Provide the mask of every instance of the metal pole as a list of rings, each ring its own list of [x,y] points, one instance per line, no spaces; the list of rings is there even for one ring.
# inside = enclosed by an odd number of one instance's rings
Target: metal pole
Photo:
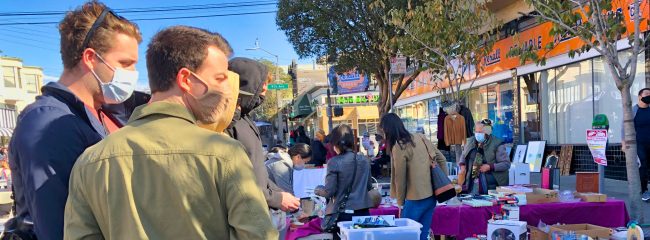
[[[389,112],[392,113],[393,111],[393,93],[392,84],[393,86],[392,79],[392,74],[389,73],[389,94],[390,108]]]
[[[280,99],[277,93],[281,90],[276,89],[276,116],[277,136],[277,140],[281,140],[284,144],[285,140],[282,135],[282,131],[280,109],[281,104],[280,103]],[[275,83],[278,84],[279,82],[279,57],[278,55],[274,55],[276,59],[275,74]]]
[[[331,83],[329,79],[328,79],[327,98],[327,111],[326,109],[328,120],[328,132],[331,132],[333,128],[333,111],[331,103]],[[328,72],[329,72],[329,68],[327,63],[327,61],[325,65],[326,67],[325,71]]]

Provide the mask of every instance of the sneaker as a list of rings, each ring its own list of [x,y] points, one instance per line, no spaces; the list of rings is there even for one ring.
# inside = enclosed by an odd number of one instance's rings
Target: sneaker
[[[650,191],[647,191],[643,193],[642,196],[642,200],[647,202],[648,201],[650,200]]]

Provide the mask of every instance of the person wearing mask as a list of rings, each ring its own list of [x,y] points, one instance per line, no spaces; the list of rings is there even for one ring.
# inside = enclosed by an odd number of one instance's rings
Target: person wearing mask
[[[46,84],[42,89],[42,95],[22,111],[17,120],[17,125],[10,141],[9,163],[13,174],[16,216],[5,224],[5,237],[8,233],[25,234],[41,240],[62,239],[64,230],[64,210],[68,193],[70,173],[74,164],[85,149],[98,142],[109,134],[118,130],[121,125],[112,114],[104,110],[109,104],[120,105],[132,97],[138,78],[136,67],[138,60],[138,46],[142,39],[140,31],[136,25],[125,18],[117,16],[105,5],[96,1],[90,1],[67,13],[58,26],[60,37],[60,52],[64,70],[58,81]],[[121,118],[129,118],[128,113]]]
[[[126,126],[87,150],[81,155],[72,172],[70,183],[70,194],[66,206],[64,239],[272,239],[278,237],[277,231],[273,228],[262,193],[251,180],[255,178],[252,167],[244,150],[238,142],[222,134],[198,126],[224,125],[231,121],[223,111],[227,109],[230,101],[235,101],[238,93],[231,90],[228,79],[238,76],[228,70],[228,58],[232,52],[230,45],[220,34],[192,27],[174,26],[160,31],[150,41],[147,51],[147,66],[150,88],[153,95],[150,103],[136,110]]]
[[[372,187],[372,182],[370,174],[370,165],[368,160],[362,155],[357,153],[354,146],[355,138],[353,130],[347,125],[343,124],[335,128],[331,134],[331,143],[337,155],[330,160],[327,166],[327,171],[325,185],[316,187],[314,194],[330,199],[326,209],[326,214],[331,214],[339,210],[339,207],[346,198],[345,195],[348,195],[345,205],[346,207],[344,212],[339,212],[337,222],[346,221],[351,221],[352,216],[369,216],[369,209],[373,204],[371,197],[368,192]],[[338,235],[340,230],[336,226],[334,235],[334,239],[341,239]]]
[[[311,159],[310,164],[314,164],[316,166],[321,166],[326,163],[326,160],[327,150],[324,143],[325,139],[325,134],[324,130],[320,129],[316,132],[314,140],[313,138],[310,145],[312,150],[312,155]]]
[[[446,160],[442,153],[422,134],[410,134],[404,126],[401,119],[394,113],[385,114],[385,115],[381,118],[379,127],[384,134],[386,140],[387,148],[391,156],[391,180],[390,185],[391,197],[395,198],[402,211],[400,216],[403,218],[409,218],[422,224],[420,239],[424,240],[428,239],[430,227],[436,202],[431,181],[431,167],[440,167],[446,173]]]
[[[505,145],[502,140],[492,135],[492,122],[487,118],[476,123],[474,127],[474,136],[467,139],[467,143],[460,157],[465,161],[458,164],[461,166],[461,172],[465,172],[466,179],[463,188],[464,191],[474,194],[487,194],[488,190],[494,190],[498,186],[509,186],[509,170],[511,163]]]
[[[638,159],[640,162],[640,170],[639,168],[641,186],[642,200],[647,202],[650,201],[650,191],[648,191],[648,166],[650,163],[650,88],[643,88],[638,93],[638,103],[633,108],[633,114],[634,126],[636,133],[637,151]],[[621,136],[624,137],[625,133],[624,127],[622,127],[623,132]],[[626,146],[625,141],[623,141],[623,147],[625,150]]]
[[[252,94],[249,96],[240,96],[237,101],[237,108],[231,123],[226,130],[227,134],[241,143],[244,147],[253,166],[255,174],[255,179],[258,186],[264,194],[268,206],[272,209],[279,209],[286,212],[298,209],[300,205],[299,199],[289,193],[285,192],[273,183],[269,181],[268,173],[264,163],[267,158],[263,151],[260,131],[250,116],[251,112],[262,104],[265,98],[267,90],[267,84],[273,78],[269,74],[266,66],[259,62],[251,59],[238,57],[230,60],[228,66],[229,70],[239,74],[240,78],[240,90]]]
[[[387,152],[385,140],[381,134],[375,134],[375,138],[378,142],[379,146],[379,150],[377,155],[373,158],[371,163],[372,175],[376,178],[381,177],[381,172],[382,166],[390,163],[390,156]]]
[[[268,155],[268,160],[266,163],[266,167],[269,174],[269,179],[284,191],[293,194],[293,171],[295,170],[299,171],[305,168],[305,164],[311,160],[312,152],[310,146],[302,143],[299,143],[289,148],[287,151],[275,146]]]

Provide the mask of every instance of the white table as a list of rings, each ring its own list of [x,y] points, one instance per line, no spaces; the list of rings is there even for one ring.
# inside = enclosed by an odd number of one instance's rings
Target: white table
[[[305,198],[309,197],[313,195],[313,191],[315,187],[321,185],[325,185],[325,180],[327,169],[325,168],[318,168],[314,169],[293,170],[293,185],[294,195],[298,198]]]

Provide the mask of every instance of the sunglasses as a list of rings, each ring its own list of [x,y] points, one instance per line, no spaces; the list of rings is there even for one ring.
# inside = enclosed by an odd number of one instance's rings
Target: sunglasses
[[[82,45],[82,50],[84,50],[89,47],[88,46],[89,43],[96,31],[99,27],[104,22],[106,17],[109,13],[115,17],[120,20],[126,20],[125,18],[118,15],[114,12],[108,8],[104,8],[104,9],[100,15],[95,21],[86,35]]]
[[[492,126],[492,121],[488,119],[484,119],[479,122],[482,124],[488,126]]]

